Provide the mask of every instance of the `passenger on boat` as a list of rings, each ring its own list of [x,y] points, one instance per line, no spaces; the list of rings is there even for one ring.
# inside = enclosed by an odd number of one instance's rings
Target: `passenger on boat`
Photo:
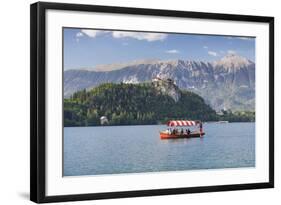
[[[182,127],[181,129],[181,133],[183,136],[184,131]]]
[[[191,132],[188,128],[187,133],[189,136]]]
[[[172,133],[171,128],[168,128],[168,134],[171,134]]]
[[[200,130],[200,133],[204,132],[203,131],[202,121],[199,126]]]

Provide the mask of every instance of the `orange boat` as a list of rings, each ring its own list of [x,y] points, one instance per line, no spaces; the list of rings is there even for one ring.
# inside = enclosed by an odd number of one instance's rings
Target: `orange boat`
[[[206,134],[203,132],[203,128],[202,123],[201,121],[179,120],[173,120],[168,122],[167,123],[168,129],[160,132],[160,138],[163,139],[170,139],[185,138],[202,137]],[[185,130],[182,128],[179,130],[176,128],[174,127],[184,127],[186,126],[199,126],[199,130],[195,131]]]

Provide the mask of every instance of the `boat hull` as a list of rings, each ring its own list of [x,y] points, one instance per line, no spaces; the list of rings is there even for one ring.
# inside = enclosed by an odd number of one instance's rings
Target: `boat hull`
[[[171,139],[186,138],[190,138],[201,137],[205,135],[205,133],[203,132],[199,133],[201,132],[192,133],[188,134],[171,134],[163,132],[160,132],[160,138],[163,139]]]

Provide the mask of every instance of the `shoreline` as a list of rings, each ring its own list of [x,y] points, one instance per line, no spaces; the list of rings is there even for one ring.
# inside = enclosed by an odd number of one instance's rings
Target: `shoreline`
[[[85,127],[109,127],[126,126],[152,126],[157,125],[166,126],[166,124],[117,124],[115,125],[97,125],[81,126],[62,126],[65,128],[73,128],[82,127],[80,128]],[[214,121],[208,121],[204,122],[201,123],[205,124],[220,124],[237,123],[255,123],[255,121],[234,121],[230,122]],[[183,125],[182,127],[184,127]]]

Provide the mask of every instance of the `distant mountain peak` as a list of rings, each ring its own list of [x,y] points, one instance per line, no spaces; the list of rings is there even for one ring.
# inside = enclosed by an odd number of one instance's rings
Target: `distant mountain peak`
[[[238,69],[249,66],[249,65],[253,64],[253,62],[246,58],[238,55],[236,54],[227,54],[226,56],[219,60],[213,63],[214,67],[218,67],[218,68],[222,67],[229,70],[230,69]]]

